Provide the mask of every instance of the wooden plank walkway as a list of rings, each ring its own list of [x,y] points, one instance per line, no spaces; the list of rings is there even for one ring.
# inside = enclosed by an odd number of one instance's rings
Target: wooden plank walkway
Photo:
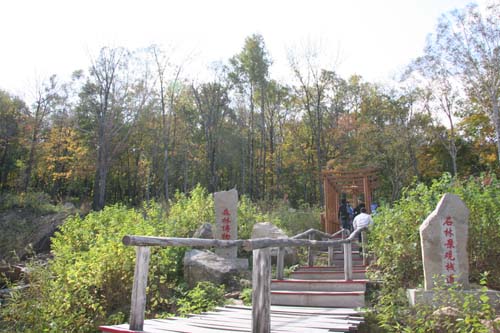
[[[281,306],[271,306],[271,332],[279,333],[284,332],[318,333],[329,332],[354,332],[363,320],[362,313],[353,309],[345,308],[328,308]],[[170,332],[185,333],[246,332],[251,332],[252,307],[243,306],[228,306],[216,308],[216,310],[185,318],[175,317],[164,319],[153,319],[145,320],[143,333],[166,333]],[[101,326],[100,331],[111,333],[131,333],[128,323],[114,326]]]

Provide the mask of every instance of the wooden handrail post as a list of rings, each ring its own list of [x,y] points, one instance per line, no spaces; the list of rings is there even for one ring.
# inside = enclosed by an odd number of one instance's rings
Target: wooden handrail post
[[[334,249],[333,244],[332,246],[328,246],[328,266],[330,266],[330,267],[334,265],[333,263],[334,261]]]
[[[361,233],[361,237],[362,243],[361,241],[362,251],[363,265],[366,266],[367,264],[367,253],[366,249],[367,241],[367,235],[366,230],[363,230]]]
[[[352,280],[352,251],[351,242],[348,242],[343,244],[344,254],[344,264],[345,280],[348,281]]]
[[[131,308],[129,329],[132,331],[143,331],[145,307],[146,305],[146,291],[148,275],[150,255],[150,247],[137,246],[136,249],[136,260],[132,293],[131,300]]]
[[[252,284],[252,333],[269,333],[271,328],[270,311],[270,295],[271,273],[271,261],[269,248],[265,248],[261,249],[253,250],[253,261]]]
[[[310,267],[314,265],[314,255],[312,247],[309,246],[308,249],[308,266],[310,266]],[[309,236],[309,240],[313,240],[314,239],[314,235],[310,234]]]
[[[278,250],[277,254],[276,267],[276,279],[281,280],[284,278],[284,264],[285,248],[283,247],[279,247]]]

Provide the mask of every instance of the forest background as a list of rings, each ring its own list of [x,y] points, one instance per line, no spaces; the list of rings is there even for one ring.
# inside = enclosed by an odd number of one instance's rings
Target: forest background
[[[70,81],[63,81],[55,76],[37,85],[34,103],[30,105],[7,91],[0,91],[0,191],[45,191],[56,201],[68,200],[100,210],[107,204],[119,202],[137,205],[146,200],[154,199],[168,202],[176,191],[187,193],[199,183],[211,192],[235,187],[254,201],[288,200],[294,207],[303,204],[322,205],[321,169],[325,167],[350,169],[370,166],[379,169],[381,187],[374,196],[380,201],[392,202],[400,196],[402,188],[416,180],[427,182],[445,172],[462,176],[477,175],[485,171],[498,172],[500,67],[499,5],[494,3],[482,11],[475,4],[442,16],[421,57],[414,60],[401,75],[399,84],[394,86],[365,82],[361,76],[340,77],[333,67],[325,67],[320,49],[313,43],[289,51],[288,58],[293,80],[284,82],[271,78],[272,59],[266,48],[264,36],[255,34],[245,38],[240,52],[224,62],[214,64],[212,80],[197,82],[183,78],[186,64],[172,62],[174,50],[166,50],[154,45],[143,49],[132,50],[116,47],[104,47],[96,57],[89,59],[89,70],[75,70]]]
[[[212,192],[236,187],[241,195],[238,208],[239,238],[249,238],[254,222],[270,221],[292,234],[318,224],[322,192],[321,170],[325,167],[343,169],[377,167],[380,185],[374,196],[380,204],[369,240],[378,260],[372,269],[381,282],[381,289],[372,295],[374,326],[390,332],[436,332],[437,323],[430,309],[408,308],[404,289],[418,286],[423,278],[417,229],[445,191],[458,194],[471,210],[468,248],[472,282],[498,288],[499,173],[500,117],[500,3],[494,2],[482,11],[475,4],[443,15],[421,55],[405,68],[397,85],[371,83],[358,76],[342,77],[323,61],[325,55],[314,43],[290,50],[288,60],[292,77],[288,82],[272,78],[272,59],[262,35],[254,34],[245,39],[239,52],[223,62],[213,65],[212,80],[190,81],[185,74],[189,63],[175,63],[175,50],[153,46],[135,50],[105,46],[96,57],[90,58],[88,70],[76,70],[69,81],[54,76],[38,83],[33,104],[7,91],[0,91],[0,212],[4,213],[5,233],[10,240],[18,240],[25,224],[41,225],[46,214],[70,214],[51,240],[51,259],[39,262],[36,256],[28,268],[30,288],[16,290],[0,310],[0,332],[95,332],[98,325],[126,322],[135,253],[120,242],[123,235],[134,234],[190,237],[201,223],[214,220]],[[223,299],[223,288],[208,286],[220,296],[213,297],[198,288],[188,291],[183,279],[182,260],[185,249],[156,249],[152,256],[147,315],[151,317],[202,310],[208,299]],[[482,303],[463,302],[458,307],[462,319],[445,323],[449,332],[485,331],[497,314]],[[72,201],[80,210],[48,204]],[[5,283],[10,288],[23,281]],[[19,213],[18,221],[10,218]]]

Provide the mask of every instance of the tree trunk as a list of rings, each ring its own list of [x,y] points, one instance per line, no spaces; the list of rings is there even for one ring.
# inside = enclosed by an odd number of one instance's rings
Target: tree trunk
[[[7,186],[8,171],[6,163],[8,154],[9,142],[7,139],[5,142],[5,148],[3,152],[2,157],[0,160],[0,165],[2,166],[0,169],[0,190],[6,188]]]
[[[457,149],[454,141],[454,137],[453,136],[450,138],[450,142],[449,149],[452,165],[452,168],[453,176],[457,176],[458,172],[457,165]]]
[[[261,87],[261,143],[261,150],[262,172],[262,192],[261,190],[262,195],[261,198],[264,198],[266,194],[266,145],[265,112],[265,98],[264,91],[265,91],[264,87]]]
[[[30,181],[31,179],[31,174],[34,166],[34,162],[35,158],[34,158],[36,146],[36,142],[38,138],[38,126],[35,124],[33,131],[30,148],[29,156],[27,166],[25,170],[23,185],[22,189],[24,193],[28,190]]]
[[[491,93],[492,113],[493,121],[495,128],[496,135],[497,153],[497,159],[499,166],[500,164],[500,113],[500,109],[498,101],[498,97],[496,92],[492,92],[494,93]]]
[[[248,133],[249,141],[249,149],[248,153],[249,157],[249,193],[251,198],[254,199],[256,198],[255,192],[255,185],[254,187],[255,181],[254,177],[255,175],[254,152],[254,111],[253,92],[253,88],[251,85],[250,90],[250,118],[249,135]]]
[[[96,175],[94,183],[94,187],[93,208],[96,211],[102,210],[104,208],[105,204],[106,182],[108,170],[108,164],[106,158],[106,138],[104,132],[105,132],[103,124],[99,124],[99,133],[97,158],[96,171]]]
[[[168,165],[169,161],[169,157],[168,144],[166,141],[164,144],[164,168],[163,172],[164,180],[164,187],[163,189],[166,202],[170,201],[169,200],[169,167]]]

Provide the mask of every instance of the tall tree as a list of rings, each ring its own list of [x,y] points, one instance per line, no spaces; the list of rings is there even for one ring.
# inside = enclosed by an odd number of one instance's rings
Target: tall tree
[[[4,91],[0,90],[0,191],[10,187],[9,182],[9,177],[16,169],[16,160],[21,158],[21,147],[22,125],[28,114],[28,108],[24,102],[20,99],[11,95]]]
[[[315,149],[315,156],[314,158],[316,167],[317,187],[315,193],[319,194],[320,202],[323,202],[323,185],[321,171],[322,167],[326,164],[326,159],[322,145],[324,133],[324,120],[326,112],[325,102],[327,86],[329,85],[331,76],[329,71],[325,69],[325,65],[320,63],[321,55],[317,46],[309,44],[302,50],[302,54],[289,53],[289,62],[292,70],[298,83],[295,90],[300,106],[304,113],[306,121],[310,130],[311,140]]]
[[[473,4],[468,5],[464,10],[455,10],[447,15],[443,15],[439,22],[436,34],[429,39],[425,53],[438,54],[445,59],[451,73],[459,76],[469,95],[475,100],[479,102],[482,107],[488,110],[496,131],[497,159],[500,163],[500,39],[500,3],[495,2],[487,6],[483,14],[477,5]]]
[[[170,159],[171,131],[174,124],[175,112],[174,107],[177,99],[181,92],[180,76],[182,69],[182,65],[173,65],[165,53],[159,48],[153,45],[152,50],[156,67],[159,102],[161,113],[161,139],[163,151],[163,194],[167,203],[170,197],[169,186],[169,182],[170,172],[169,167]]]
[[[269,160],[269,177],[265,176],[264,181],[269,178],[269,187],[266,187],[268,193],[271,199],[274,199],[278,192],[278,188],[281,170],[280,145],[282,144],[284,136],[282,124],[286,119],[289,110],[287,108],[290,101],[290,96],[289,87],[283,86],[275,80],[271,80],[268,85],[265,111],[267,135],[266,136],[269,142],[269,156],[265,158]]]
[[[88,194],[88,189],[84,189],[82,184],[89,179],[91,166],[87,161],[91,160],[88,148],[80,137],[78,132],[75,128],[77,124],[74,112],[78,102],[78,94],[82,83],[81,79],[82,71],[73,72],[72,81],[61,83],[57,94],[54,98],[52,104],[52,111],[49,120],[50,126],[42,146],[44,150],[43,163],[39,169],[39,173],[46,176],[44,188],[50,188],[51,195],[60,197],[68,194],[69,190],[79,188],[80,195]]]
[[[427,117],[413,108],[413,97],[404,92],[392,90],[387,91],[382,87],[371,85],[365,91],[360,113],[356,120],[358,128],[354,139],[356,149],[351,156],[359,163],[368,163],[379,168],[383,181],[381,190],[386,192],[391,201],[395,200],[400,197],[401,190],[411,182],[416,175],[416,171],[412,164],[416,157],[410,156],[416,153],[425,140],[425,131],[429,124]]]
[[[266,157],[266,119],[265,115],[266,99],[266,91],[268,83],[269,69],[271,62],[270,58],[266,49],[263,37],[258,33],[246,38],[242,51],[229,60],[232,70],[230,77],[243,94],[248,95],[249,107],[249,117],[247,127],[248,138],[249,192],[252,197],[256,196],[260,198],[265,190]],[[257,165],[255,165],[256,143],[257,139],[261,142],[258,148]],[[260,106],[259,119],[256,119],[256,105]],[[260,141],[257,137],[256,129],[259,129]],[[258,173],[255,171],[259,169]]]
[[[205,83],[198,87],[192,87],[193,95],[200,118],[200,124],[204,134],[205,142],[206,158],[209,171],[209,192],[215,192],[218,188],[218,182],[216,165],[221,137],[221,128],[225,118],[229,113],[229,101],[227,93],[227,88],[223,86],[220,82]]]
[[[51,111],[52,103],[56,98],[57,94],[56,90],[57,86],[56,76],[51,76],[48,82],[41,83],[36,89],[36,99],[32,108],[30,120],[30,125],[31,129],[29,154],[26,165],[22,187],[22,191],[27,191],[29,186],[33,169],[36,167],[36,152],[40,137],[40,135],[47,117]]]
[[[81,128],[87,128],[93,136],[94,143],[96,150],[94,187],[93,194],[93,208],[98,211],[104,207],[105,201],[107,178],[110,167],[118,155],[125,147],[126,140],[131,132],[138,115],[147,100],[148,92],[147,81],[140,77],[134,77],[134,71],[129,66],[132,57],[127,50],[120,48],[102,48],[97,58],[93,60],[90,70],[90,75],[80,94],[80,109],[83,121]],[[139,71],[143,76],[145,72]]]

